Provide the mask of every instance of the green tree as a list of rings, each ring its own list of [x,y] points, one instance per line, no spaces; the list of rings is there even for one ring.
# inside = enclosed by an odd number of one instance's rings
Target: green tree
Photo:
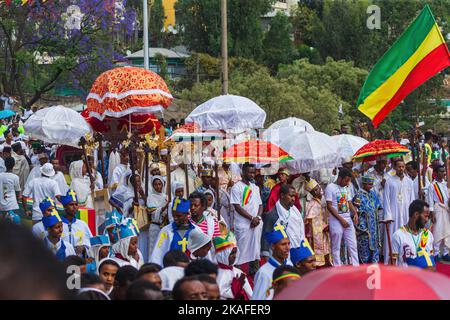
[[[293,42],[291,38],[292,26],[289,21],[289,19],[284,13],[278,12],[270,22],[269,26],[269,30],[266,34],[263,44],[264,51],[262,59],[265,65],[266,65],[274,72],[276,72],[279,64],[288,64],[292,62],[296,54]]]
[[[166,19],[164,12],[164,8],[163,5],[162,0],[153,0],[149,10],[150,11],[149,18],[149,24],[150,46],[153,47],[158,47],[162,46],[164,37],[164,23]]]

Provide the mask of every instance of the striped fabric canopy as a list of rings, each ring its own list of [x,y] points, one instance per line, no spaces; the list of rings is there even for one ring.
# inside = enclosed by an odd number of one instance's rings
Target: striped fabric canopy
[[[361,148],[357,151],[353,157],[353,160],[358,161],[371,161],[375,160],[377,156],[384,155],[391,158],[397,156],[407,155],[410,151],[408,148],[394,141],[390,140],[376,140],[366,144]]]
[[[235,144],[224,152],[222,154],[219,158],[225,162],[242,163],[250,163],[254,164],[263,163],[269,163],[278,162],[282,163],[293,159],[287,152],[270,142],[259,140],[252,140]]]

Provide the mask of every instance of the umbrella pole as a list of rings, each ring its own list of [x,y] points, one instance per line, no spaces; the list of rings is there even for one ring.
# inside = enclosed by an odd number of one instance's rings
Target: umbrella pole
[[[185,163],[184,166],[185,180],[185,184],[187,197],[189,197],[190,192],[189,188],[188,171],[188,164]]]
[[[148,198],[149,180],[149,148],[148,144],[145,144],[144,149],[144,166],[145,184],[145,194],[146,198]]]
[[[216,186],[215,184],[216,189],[217,201],[217,206],[218,220],[220,221],[221,216],[220,215],[220,206],[221,208],[220,199],[219,181],[218,169],[218,165],[216,161],[214,168],[215,172]]]
[[[170,149],[168,146],[168,151],[166,160],[166,164],[167,182],[167,190],[168,200],[170,204],[172,200],[171,191],[171,170],[170,172],[171,154]]]
[[[96,136],[99,143],[99,148],[98,152],[100,156],[101,169],[101,173],[103,181],[103,184],[106,185],[105,173],[105,169],[103,153],[103,146],[102,141],[103,143],[103,138],[101,134],[97,134]]]

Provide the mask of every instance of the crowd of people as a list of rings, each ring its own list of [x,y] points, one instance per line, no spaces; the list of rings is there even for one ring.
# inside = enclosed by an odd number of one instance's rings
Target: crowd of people
[[[447,177],[448,146],[446,138],[436,139],[432,132],[425,133],[423,146],[427,160],[421,163],[406,156],[390,158],[379,156],[374,162],[354,163],[351,158],[344,160],[339,168],[296,174],[283,167],[274,175],[264,175],[264,168],[250,164],[224,164],[215,172],[210,165],[166,164],[167,150],[160,150],[160,158],[149,163],[149,180],[130,169],[129,151],[124,145],[108,154],[108,167],[103,176],[98,168],[98,154],[87,159],[73,161],[66,170],[56,160],[56,146],[50,146],[40,141],[31,141],[27,136],[19,117],[4,122],[0,129],[4,138],[0,146],[0,202],[1,228],[23,236],[17,244],[5,239],[2,246],[34,248],[32,253],[24,253],[25,258],[10,254],[10,263],[36,264],[36,272],[42,271],[44,281],[50,277],[49,270],[53,272],[55,278],[33,292],[48,298],[68,298],[66,289],[73,289],[71,295],[80,299],[212,300],[217,299],[248,300],[271,300],[289,284],[320,268],[376,263],[384,263],[406,267],[411,266],[435,270],[437,261],[450,262],[450,207]],[[76,217],[79,208],[94,208],[93,190],[108,189],[110,209],[95,236],[87,223]],[[74,266],[78,267],[80,284],[75,288],[67,288],[68,274],[60,274]],[[29,222],[30,236],[13,224],[25,224]],[[175,120],[167,123],[167,134],[179,125]],[[146,215],[149,224],[138,226],[139,215]],[[0,231],[0,239],[12,233]],[[61,283],[49,288],[58,278]],[[40,262],[32,262],[31,255]]]

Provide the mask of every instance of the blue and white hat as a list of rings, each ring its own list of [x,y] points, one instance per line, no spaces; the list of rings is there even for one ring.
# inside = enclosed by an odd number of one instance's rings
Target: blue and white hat
[[[106,212],[105,217],[106,219],[104,224],[105,226],[105,230],[110,228],[112,227],[116,227],[121,223],[122,219],[122,215],[115,209],[111,212]]]
[[[139,229],[135,220],[131,218],[127,218],[117,227],[118,235],[118,239],[121,240],[130,237],[138,236],[139,234]]]
[[[96,246],[111,245],[109,237],[105,235],[100,235],[98,236],[92,237],[90,238],[90,242],[91,246]]]
[[[43,217],[42,221],[45,228],[46,229],[52,227],[59,222],[62,222],[62,220],[56,210],[53,210],[51,215],[44,217]]]
[[[71,189],[70,188],[65,196],[61,196],[61,202],[63,206],[65,206],[71,202],[75,202],[78,203],[78,200],[77,195],[74,190]]]
[[[294,266],[299,262],[303,261],[309,257],[316,255],[315,254],[309,243],[307,239],[305,239],[301,241],[300,247],[290,249],[290,257],[292,262]]]
[[[266,232],[265,235],[266,240],[271,244],[275,244],[283,239],[288,238],[288,237],[285,231],[285,227],[280,224],[276,224],[274,227],[274,231],[270,232]]]
[[[52,206],[55,207],[55,202],[52,198],[48,197],[41,201],[42,202],[38,205],[41,211],[43,215],[47,209]]]
[[[174,200],[172,208],[172,212],[189,213],[190,207],[190,201],[178,197],[174,199]]]

